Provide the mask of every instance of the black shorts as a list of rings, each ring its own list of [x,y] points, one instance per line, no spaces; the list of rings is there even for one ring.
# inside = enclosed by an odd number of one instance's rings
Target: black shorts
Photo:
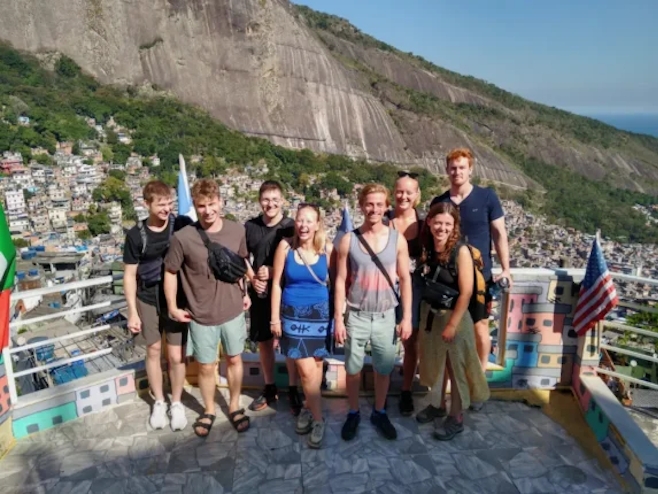
[[[252,303],[250,309],[250,320],[249,337],[252,342],[265,342],[271,340],[273,337],[270,326],[271,316],[271,299],[268,291],[267,298],[260,298],[251,288],[249,293]]]
[[[473,303],[469,306],[469,311],[474,323],[476,323],[481,320],[485,320],[489,318],[491,313],[492,305],[492,296],[490,292],[491,287],[494,285],[493,278],[491,278],[486,281],[485,287],[485,304]]]

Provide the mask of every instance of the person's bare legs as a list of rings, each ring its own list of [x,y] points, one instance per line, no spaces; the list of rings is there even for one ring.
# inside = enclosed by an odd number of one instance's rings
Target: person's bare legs
[[[147,352],[145,364],[149,385],[155,401],[164,401],[163,384],[163,380],[161,364],[161,342],[159,339],[156,343],[147,346]]]
[[[474,324],[475,330],[476,345],[483,372],[486,371],[488,361],[491,350],[491,342],[489,330],[489,323],[488,319],[482,319]]]
[[[378,411],[384,410],[385,405],[390,383],[390,375],[382,375],[375,371],[374,374],[375,398],[375,410]],[[358,399],[358,390],[357,392],[357,401]]]
[[[273,339],[258,343],[259,351],[259,356],[264,379],[266,385],[270,385],[275,383],[274,374],[274,364],[275,360],[274,347],[274,337]]]
[[[243,378],[244,369],[241,354],[227,357],[227,378],[229,389],[230,402],[229,405],[229,414],[241,409],[240,405],[241,389]],[[249,427],[249,422],[245,421],[239,424],[238,432],[241,432]],[[234,421],[238,421],[245,415],[241,414],[238,414],[230,420]]]
[[[216,387],[216,380],[215,376],[216,372],[217,362],[209,364],[199,363],[198,384],[204,407],[204,413],[210,415],[216,415],[215,395]],[[195,431],[198,435],[203,436],[207,435],[207,431],[200,427],[197,427]],[[203,418],[198,421],[202,423],[211,424],[211,419]]]
[[[171,403],[180,402],[182,398],[182,393],[185,381],[185,367],[184,346],[167,344],[169,368],[169,374],[171,385]]]
[[[323,362],[312,357],[295,360],[299,375],[306,400],[305,401],[306,408],[311,412],[314,420],[318,422],[322,421],[321,390]]]

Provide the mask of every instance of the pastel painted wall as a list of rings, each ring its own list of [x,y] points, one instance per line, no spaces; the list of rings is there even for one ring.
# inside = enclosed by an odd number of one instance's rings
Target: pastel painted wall
[[[571,323],[576,301],[576,286],[570,278],[556,277],[540,281],[519,281],[515,283],[509,295],[509,306],[506,323],[505,364],[504,369],[486,371],[487,379],[491,388],[534,388],[551,389],[559,385],[570,385],[577,343]]]
[[[0,355],[0,424],[6,421],[10,416],[11,404],[11,400],[9,392],[8,380],[2,355]]]
[[[107,375],[103,380],[102,375],[89,376],[71,384],[71,391],[62,393],[60,388],[56,388],[40,391],[39,400],[24,405],[19,401],[19,407],[14,407],[12,414],[11,429],[15,438],[19,439],[33,433],[39,432],[78,418],[90,413],[96,412],[133,398],[137,388],[134,371],[125,371],[117,375]]]

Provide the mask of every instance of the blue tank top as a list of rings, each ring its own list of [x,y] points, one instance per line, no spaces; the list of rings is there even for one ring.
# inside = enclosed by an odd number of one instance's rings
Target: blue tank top
[[[321,284],[313,277],[305,264],[296,260],[293,249],[290,249],[287,254],[284,270],[284,286],[282,296],[282,303],[288,305],[307,304],[311,304],[328,300],[329,294],[328,287]],[[324,281],[328,279],[328,266],[326,254],[321,254],[316,262],[309,266],[313,271],[319,280]]]

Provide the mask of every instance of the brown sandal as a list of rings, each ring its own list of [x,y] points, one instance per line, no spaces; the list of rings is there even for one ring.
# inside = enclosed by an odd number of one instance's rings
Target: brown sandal
[[[229,413],[229,419],[231,424],[235,429],[239,433],[245,432],[249,429],[250,425],[250,420],[249,416],[245,415],[245,408]],[[246,427],[240,429],[240,425],[245,422],[247,423]],[[235,419],[236,415],[243,415],[240,419]]]

